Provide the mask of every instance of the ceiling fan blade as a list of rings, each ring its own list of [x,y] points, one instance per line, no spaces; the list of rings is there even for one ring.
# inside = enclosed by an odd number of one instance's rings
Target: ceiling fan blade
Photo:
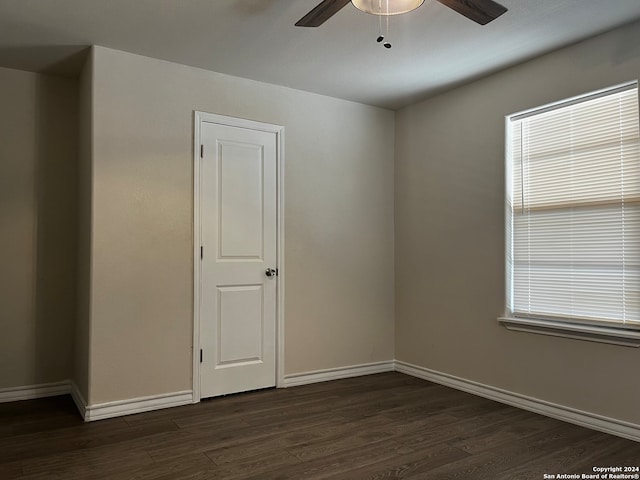
[[[295,26],[306,27],[317,27],[321,25],[344,7],[351,1],[349,0],[324,0],[319,4],[296,23]]]
[[[436,0],[440,3],[463,15],[479,24],[484,25],[494,20],[498,17],[506,12],[507,8],[491,0]]]

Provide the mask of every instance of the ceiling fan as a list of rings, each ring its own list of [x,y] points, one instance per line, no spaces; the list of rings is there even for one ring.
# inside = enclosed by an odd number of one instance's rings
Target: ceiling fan
[[[306,27],[318,27],[338,12],[350,2],[357,8],[368,13],[384,16],[405,13],[415,9],[424,3],[424,0],[324,0],[297,22],[295,26]],[[484,25],[494,20],[507,11],[505,7],[491,0],[437,0],[437,1],[479,24]]]

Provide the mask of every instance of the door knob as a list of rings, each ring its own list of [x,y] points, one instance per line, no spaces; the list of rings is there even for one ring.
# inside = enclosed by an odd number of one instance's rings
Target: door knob
[[[266,276],[269,277],[273,277],[278,275],[278,270],[276,269],[271,268],[267,268],[265,271]]]

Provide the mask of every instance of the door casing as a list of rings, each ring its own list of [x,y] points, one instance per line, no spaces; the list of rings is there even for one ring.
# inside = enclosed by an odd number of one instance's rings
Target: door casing
[[[276,387],[280,388],[284,387],[284,239],[284,126],[216,114],[194,111],[194,186],[194,217],[193,221],[194,229],[194,240],[193,259],[194,263],[193,344],[192,348],[193,360],[192,378],[193,392],[193,404],[201,401],[200,384],[200,310],[201,288],[201,174],[201,125],[206,122],[273,133],[276,137],[276,236],[276,267],[278,271],[276,290]]]

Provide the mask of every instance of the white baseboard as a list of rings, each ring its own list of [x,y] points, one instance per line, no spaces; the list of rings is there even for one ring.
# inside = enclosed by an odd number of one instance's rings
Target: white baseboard
[[[70,380],[60,381],[60,382],[0,389],[0,403],[33,399],[70,394],[80,414],[85,421],[91,421],[149,411],[192,403],[192,391],[184,391],[146,397],[123,400],[92,405],[88,405],[86,400],[74,382]]]
[[[396,371],[526,410],[592,429],[640,442],[640,425],[603,416],[501,389],[401,361],[395,360],[285,375],[284,386],[289,387],[392,371]],[[159,395],[88,405],[78,388],[73,381],[64,381],[44,384],[0,389],[0,403],[67,394],[71,394],[74,402],[85,421],[92,421],[193,403],[193,392],[189,390]]]
[[[493,400],[499,402],[571,423],[636,441],[640,442],[640,425],[635,424],[560,405],[508,391],[494,387],[396,360],[395,365],[396,371]]]
[[[309,384],[327,381],[347,378],[372,374],[394,371],[394,360],[372,363],[343,367],[293,374],[285,375],[284,382],[284,387],[289,387]]]
[[[91,421],[139,413],[182,405],[191,404],[193,400],[193,394],[191,390],[158,395],[136,398],[90,405],[86,405],[84,417],[85,421]]]
[[[77,386],[74,381],[70,381],[71,389],[70,393],[75,404],[79,412],[83,419],[83,420],[87,421],[86,416],[87,402]]]
[[[36,385],[15,387],[0,389],[0,403],[34,399],[53,396],[69,394],[71,391],[71,382],[67,380],[63,381]]]

